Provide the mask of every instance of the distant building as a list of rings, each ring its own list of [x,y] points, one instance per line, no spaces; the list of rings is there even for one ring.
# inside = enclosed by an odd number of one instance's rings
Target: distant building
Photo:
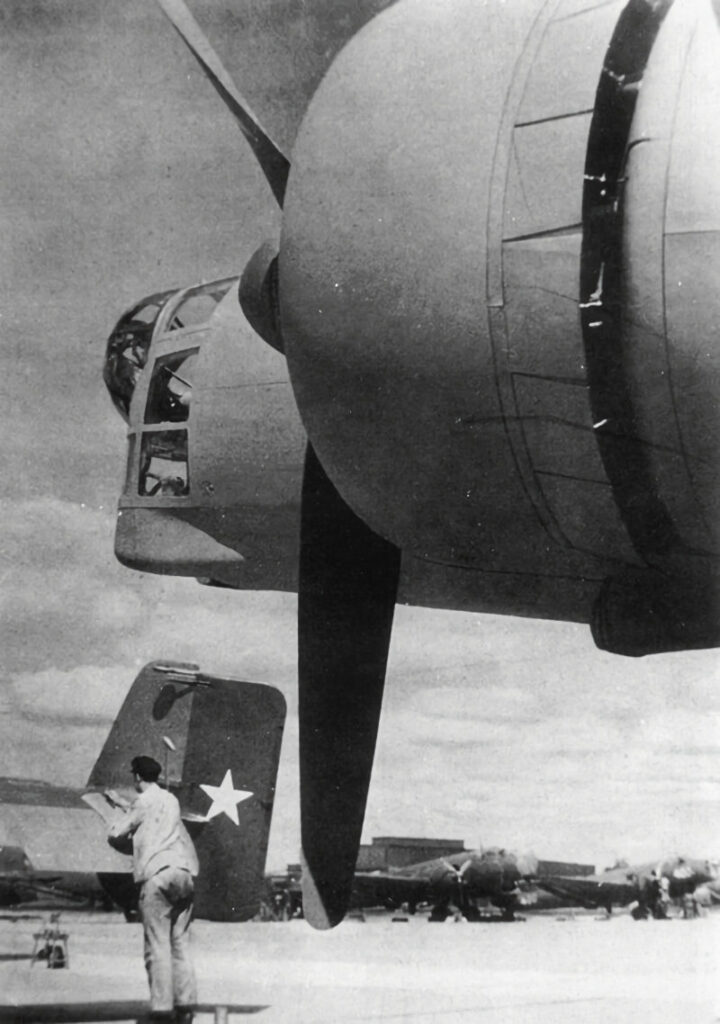
[[[595,869],[594,865],[544,860],[538,860],[537,876],[540,878],[551,876],[583,876],[595,874]]]
[[[404,867],[415,863],[451,855],[466,850],[463,840],[421,838],[413,837],[374,837],[371,844],[364,844],[360,846],[357,863],[357,870],[365,872]]]

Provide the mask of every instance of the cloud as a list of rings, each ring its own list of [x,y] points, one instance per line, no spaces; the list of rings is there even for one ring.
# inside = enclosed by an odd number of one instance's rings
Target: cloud
[[[705,854],[720,850],[720,836],[711,816],[698,809],[720,799],[720,784],[714,781],[713,748],[720,740],[716,693],[718,658],[712,650],[638,660],[616,658],[594,649],[587,629],[552,623],[559,656],[548,661],[540,623],[508,618],[500,631],[498,669],[477,681],[458,667],[473,655],[478,638],[466,621],[452,634],[444,659],[439,649],[431,675],[421,669],[415,678],[398,658],[388,684],[368,811],[367,834],[416,834],[419,823],[429,830],[425,833],[532,849],[544,856],[604,863],[623,853],[645,859],[679,848]],[[408,609],[404,614],[414,620],[409,633],[452,633],[447,614]],[[495,638],[493,617],[478,616],[491,649]],[[398,648],[406,641],[401,621]]]
[[[53,724],[60,730],[70,724],[87,726],[104,725],[109,729],[133,678],[132,670],[125,666],[114,667],[81,665],[71,670],[46,669],[36,673],[20,673],[11,679],[5,699],[7,710],[14,712],[21,718],[34,724],[41,722]]]
[[[5,672],[36,672],[47,668],[72,669],[79,663],[102,665],[131,664],[162,656],[202,662],[206,669],[235,675],[239,664],[269,682],[294,680],[296,655],[295,596],[235,592],[202,587],[195,580],[134,573],[118,564],[113,555],[114,514],[48,497],[10,503],[4,508],[2,622]]]
[[[149,596],[138,580],[124,573],[112,554],[114,518],[111,514],[49,497],[8,503],[4,510],[2,571],[4,580],[1,610],[6,671],[32,671],[48,667],[71,668],[80,660],[110,665],[124,648],[124,638],[132,635],[146,614]]]
[[[20,673],[4,681],[0,703],[0,722],[4,742],[0,748],[0,774],[21,777],[39,778],[60,784],[83,786],[135,674],[131,668],[80,665],[72,670],[62,671],[49,669],[34,673]]]

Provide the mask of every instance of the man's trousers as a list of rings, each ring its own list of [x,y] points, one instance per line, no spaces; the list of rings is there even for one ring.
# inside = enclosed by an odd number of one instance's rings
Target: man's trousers
[[[189,930],[193,906],[193,880],[190,872],[174,867],[164,867],[142,885],[139,906],[144,932],[144,954],[150,989],[151,1011],[172,1011],[175,1006],[192,1007],[196,1002],[196,982],[189,949]]]

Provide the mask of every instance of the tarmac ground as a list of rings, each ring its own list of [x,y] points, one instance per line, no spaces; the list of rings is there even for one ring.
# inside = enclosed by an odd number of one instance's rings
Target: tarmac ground
[[[227,1007],[229,1024],[251,1017],[258,1024],[332,1024],[370,1022],[386,1024],[632,1024],[707,1024],[720,1018],[720,912],[694,920],[634,921],[626,914],[604,920],[583,912],[574,915],[532,916],[518,923],[430,923],[421,915],[393,922],[391,914],[368,916],[365,921],[349,919],[331,932],[314,932],[305,922],[222,924],[199,921],[193,924],[193,944],[201,1008],[195,1019],[200,1024],[222,1019],[215,1007]],[[30,965],[35,935],[47,924],[48,915],[6,914],[0,920],[0,1023],[139,1020],[147,1008],[147,985],[143,966],[141,927],[115,914],[64,912],[60,921],[68,937],[69,964],[65,969],[50,970],[40,961]]]

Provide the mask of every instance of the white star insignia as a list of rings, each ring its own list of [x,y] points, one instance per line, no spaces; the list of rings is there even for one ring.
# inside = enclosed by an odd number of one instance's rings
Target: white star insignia
[[[219,787],[207,784],[200,784],[200,788],[211,798],[212,804],[206,815],[208,821],[214,817],[224,813],[238,826],[239,822],[237,804],[253,796],[253,792],[234,788],[231,769],[228,769]]]

